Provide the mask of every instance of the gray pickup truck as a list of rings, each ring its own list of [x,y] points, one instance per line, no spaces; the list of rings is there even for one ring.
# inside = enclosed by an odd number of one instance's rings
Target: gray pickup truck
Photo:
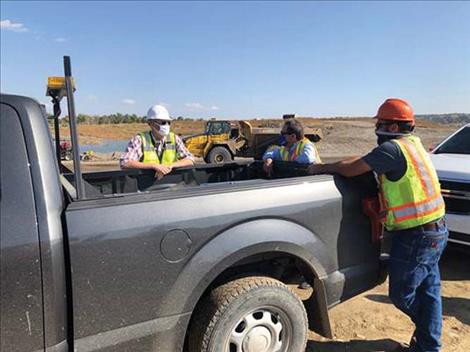
[[[372,238],[369,218],[363,214],[361,200],[375,192],[375,184],[370,178],[350,179],[327,176],[309,176],[298,166],[275,164],[275,178],[265,178],[260,161],[200,166],[176,170],[160,181],[155,181],[152,173],[133,170],[83,173],[84,197],[77,197],[76,179],[71,171],[59,166],[43,108],[32,98],[1,94],[0,144],[1,240],[1,302],[0,351],[125,351],[298,352],[305,351],[308,327],[326,336],[332,336],[327,309],[377,285],[384,279],[380,255],[380,242]],[[311,286],[303,300],[289,288],[305,279]]]

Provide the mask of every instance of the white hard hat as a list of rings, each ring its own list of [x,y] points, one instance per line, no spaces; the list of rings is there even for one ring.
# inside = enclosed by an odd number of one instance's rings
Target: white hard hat
[[[172,120],[167,109],[164,106],[160,105],[154,105],[149,109],[147,113],[146,120],[165,120],[170,121]]]

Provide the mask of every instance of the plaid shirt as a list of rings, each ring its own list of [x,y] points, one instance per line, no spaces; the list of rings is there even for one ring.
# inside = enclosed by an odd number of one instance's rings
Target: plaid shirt
[[[140,161],[143,157],[142,144],[142,139],[139,133],[130,140],[126,148],[125,152],[121,154],[120,163],[121,168],[130,160]],[[185,146],[181,138],[175,134],[176,148],[178,160],[188,158],[194,161],[194,157],[188,150]],[[165,139],[161,140],[154,139],[157,155],[161,155]]]

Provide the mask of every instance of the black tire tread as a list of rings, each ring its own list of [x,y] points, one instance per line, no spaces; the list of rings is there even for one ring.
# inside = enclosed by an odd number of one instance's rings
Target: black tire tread
[[[210,163],[214,163],[212,159],[214,159],[213,155],[218,153],[225,154],[229,160],[233,160],[231,152],[225,147],[223,146],[214,146],[216,147],[212,148],[208,154],[208,159]]]
[[[194,321],[198,323],[194,325],[190,331],[188,342],[189,352],[208,352],[211,335],[218,321],[224,314],[231,302],[240,296],[258,288],[274,287],[285,291],[294,297],[302,304],[300,298],[290,289],[283,283],[278,280],[264,276],[252,276],[235,280],[222,285],[214,289],[210,293],[198,306],[194,314]],[[308,319],[304,310],[305,329],[308,329]]]

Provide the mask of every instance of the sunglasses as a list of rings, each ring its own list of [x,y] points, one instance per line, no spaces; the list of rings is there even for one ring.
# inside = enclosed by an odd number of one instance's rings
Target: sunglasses
[[[284,136],[294,134],[291,132],[281,131],[281,135],[283,135]]]
[[[163,120],[155,120],[150,122],[152,123],[150,124],[159,125],[157,126],[167,125],[171,125],[171,121]]]
[[[395,123],[393,122],[378,122],[375,124],[375,128],[378,129],[385,126],[389,126]]]

